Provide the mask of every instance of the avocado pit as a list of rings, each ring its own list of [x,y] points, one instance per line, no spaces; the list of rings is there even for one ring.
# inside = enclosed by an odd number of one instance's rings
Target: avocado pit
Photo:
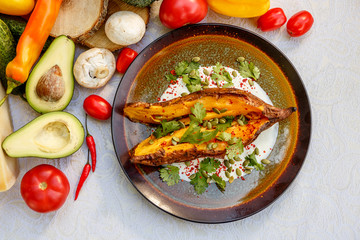
[[[56,102],[60,100],[63,96],[65,92],[65,83],[63,77],[62,72],[59,66],[55,65],[49,69],[44,75],[42,75],[36,86],[36,92],[39,97],[43,100],[49,102]]]

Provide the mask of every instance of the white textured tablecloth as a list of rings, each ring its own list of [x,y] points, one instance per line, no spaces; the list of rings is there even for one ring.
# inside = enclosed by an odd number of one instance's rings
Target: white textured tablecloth
[[[299,71],[309,95],[312,109],[312,140],[306,160],[300,173],[288,190],[268,208],[246,219],[230,223],[213,225],[191,223],[171,216],[156,208],[139,194],[128,180],[121,169],[115,155],[112,143],[110,121],[101,122],[90,119],[88,126],[97,143],[98,163],[95,174],[91,174],[84,186],[77,201],[73,201],[75,191],[86,157],[87,150],[85,145],[76,153],[68,158],[52,160],[20,158],[20,175],[15,185],[8,191],[0,194],[0,239],[130,239],[134,240],[167,239],[175,240],[192,239],[360,239],[360,95],[360,0],[271,0],[271,7],[282,7],[288,18],[298,11],[305,9],[313,14],[315,22],[310,34],[299,38],[291,38],[287,35],[285,27],[273,32],[263,33],[258,30],[254,19],[240,19],[221,16],[211,11],[203,22],[215,22],[231,24],[246,28],[259,34],[274,44],[283,51]],[[61,169],[68,177],[71,187],[69,196],[63,207],[56,212],[45,214],[36,213],[27,207],[21,197],[19,189],[22,176],[31,168],[42,163],[49,163]],[[103,89],[91,90],[76,86],[74,96],[66,111],[73,113],[84,123],[84,115],[82,109],[83,100],[90,94],[94,93],[102,96],[112,103],[121,75],[116,75]],[[18,98],[10,97],[11,107],[15,130],[39,115]],[[148,25],[146,35],[139,44],[132,46],[135,50],[140,51],[148,44],[169,30],[162,26],[158,19],[153,18]]]

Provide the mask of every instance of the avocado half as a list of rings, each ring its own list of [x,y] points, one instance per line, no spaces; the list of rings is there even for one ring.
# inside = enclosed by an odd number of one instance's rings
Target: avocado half
[[[26,98],[31,107],[36,111],[40,113],[45,113],[53,111],[59,111],[65,109],[72,99],[74,88],[73,65],[75,50],[75,45],[73,41],[65,36],[59,36],[54,40],[35,66],[32,71],[27,81],[26,88]]]
[[[13,157],[30,157],[53,158],[62,158],[71,155],[79,149],[84,141],[84,137],[85,135],[83,126],[79,120],[70,113],[58,111],[60,112],[53,112],[44,114],[36,118],[15,132],[6,137],[2,143],[2,147],[8,156]]]

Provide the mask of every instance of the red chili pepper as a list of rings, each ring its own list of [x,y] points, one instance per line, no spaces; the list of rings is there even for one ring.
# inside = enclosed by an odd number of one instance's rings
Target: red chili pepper
[[[123,48],[119,54],[116,64],[116,68],[119,73],[125,73],[127,69],[132,62],[136,57],[138,54],[137,52],[129,48],[125,47],[126,48]]]
[[[86,165],[84,167],[81,175],[80,178],[76,191],[75,196],[75,200],[77,200],[77,198],[82,187],[85,181],[89,175],[91,168],[89,161],[89,149],[88,152],[88,156]]]
[[[87,136],[86,137],[86,142],[91,154],[92,164],[92,170],[94,173],[96,166],[96,147],[95,142],[93,136],[89,134],[87,126],[87,113],[86,115],[85,124]]]

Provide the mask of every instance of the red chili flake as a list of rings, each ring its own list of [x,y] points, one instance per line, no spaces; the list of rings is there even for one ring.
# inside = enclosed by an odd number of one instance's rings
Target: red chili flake
[[[203,176],[199,176],[200,180],[202,177]]]
[[[181,183],[182,182],[185,180],[181,179]]]
[[[164,101],[166,101],[165,97],[163,100]]]
[[[157,101],[160,101],[161,100],[159,96],[157,99]]]
[[[242,180],[246,180],[245,179],[242,175],[241,178]]]
[[[171,70],[170,73],[175,76],[176,74],[175,70]]]

